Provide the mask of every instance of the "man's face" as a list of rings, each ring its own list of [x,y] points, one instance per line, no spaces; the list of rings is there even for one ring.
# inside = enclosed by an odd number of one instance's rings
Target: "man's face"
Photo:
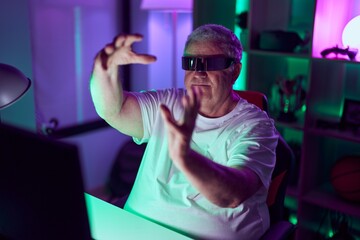
[[[222,107],[222,103],[228,99],[231,94],[233,84],[236,79],[238,74],[234,73],[234,67],[241,67],[240,63],[238,66],[231,66],[227,69],[214,71],[185,71],[185,86],[187,90],[191,89],[193,87],[201,89],[202,95],[201,102],[202,110],[206,112],[206,108],[211,108]],[[211,57],[209,56],[217,57],[221,56],[226,57],[219,47],[215,44],[210,43],[194,42],[185,50],[184,56],[201,57]]]

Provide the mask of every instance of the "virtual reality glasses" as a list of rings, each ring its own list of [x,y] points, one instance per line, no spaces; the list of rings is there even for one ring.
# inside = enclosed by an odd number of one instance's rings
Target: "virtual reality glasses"
[[[183,70],[192,71],[216,71],[223,70],[229,68],[232,64],[240,62],[237,59],[220,56],[203,57],[185,56],[183,57],[182,58],[182,68]]]

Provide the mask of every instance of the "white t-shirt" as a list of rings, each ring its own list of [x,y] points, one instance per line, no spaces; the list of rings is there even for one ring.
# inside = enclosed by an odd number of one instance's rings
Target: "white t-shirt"
[[[180,119],[184,111],[180,100],[187,92],[182,89],[170,89],[159,91],[152,91],[134,94],[137,98],[141,108],[144,130],[143,139],[133,139],[139,144],[147,142],[147,146],[133,188],[124,208],[126,210],[196,239],[248,239],[258,239],[266,230],[269,226],[269,215],[266,203],[267,192],[275,162],[275,150],[278,138],[273,121],[260,109],[241,98],[234,110],[224,116],[217,118],[208,118],[198,115],[191,143],[192,149],[220,164],[227,166],[245,166],[252,169],[261,179],[263,186],[251,197],[235,208],[222,208],[210,202],[192,186],[182,173],[175,166],[169,157],[166,128],[161,116],[159,108],[160,103],[166,104],[173,114],[176,120]]]

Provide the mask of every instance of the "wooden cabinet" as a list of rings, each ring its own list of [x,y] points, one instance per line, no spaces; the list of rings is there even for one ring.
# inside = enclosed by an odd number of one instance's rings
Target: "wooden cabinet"
[[[334,47],[344,48],[341,36],[346,23],[360,14],[360,0],[345,0],[340,2],[335,0],[254,0],[249,3],[247,23],[247,28],[242,37],[247,44],[244,46],[248,61],[244,65],[246,76],[246,89],[264,92],[268,97],[270,105],[270,114],[275,119],[278,129],[293,148],[297,158],[297,163],[290,185],[286,202],[289,209],[289,215],[295,215],[298,227],[295,239],[320,239],[320,235],[325,238],[331,237],[337,231],[342,220],[348,221],[351,234],[360,237],[360,202],[351,202],[342,198],[335,192],[331,182],[330,173],[335,163],[344,156],[354,155],[360,157],[360,130],[342,129],[340,125],[346,99],[360,101],[360,52],[353,61],[346,55],[330,53],[324,59],[321,54],[321,50]],[[287,34],[292,31],[303,41],[291,51],[285,49],[290,40],[281,41],[282,35],[271,35],[275,32]],[[286,83],[295,85],[297,80],[300,93],[294,115],[289,114],[296,103],[295,88],[280,88]],[[295,92],[289,96],[285,94],[286,90]]]

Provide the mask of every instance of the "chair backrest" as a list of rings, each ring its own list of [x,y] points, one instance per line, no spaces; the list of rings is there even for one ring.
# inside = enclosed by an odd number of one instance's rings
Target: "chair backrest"
[[[271,183],[269,189],[267,200],[267,204],[269,208],[270,218],[272,224],[281,220],[284,220],[284,201],[289,180],[290,173],[293,167],[295,159],[293,152],[281,135],[279,134],[278,144],[276,148],[276,162],[272,177]],[[268,107],[268,103],[266,95],[260,92],[254,91],[236,91],[240,97],[257,106],[263,110],[267,112]]]
[[[245,90],[243,91],[235,91],[240,97],[255,105],[261,109],[267,112],[268,112],[268,101],[266,95],[262,93],[257,91]]]
[[[142,157],[145,151],[146,144],[137,145],[133,140],[129,138],[119,150],[113,163],[109,176],[107,180],[107,187],[110,194],[110,198],[117,198],[127,196],[130,192],[135,181],[136,176],[141,162]]]

